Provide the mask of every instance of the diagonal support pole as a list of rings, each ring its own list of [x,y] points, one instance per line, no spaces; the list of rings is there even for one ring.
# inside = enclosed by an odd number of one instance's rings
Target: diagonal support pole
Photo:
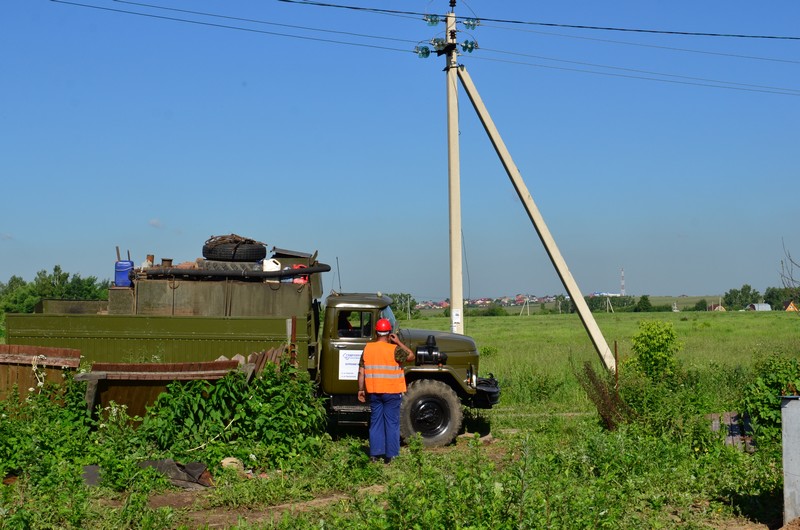
[[[456,69],[461,83],[468,95],[520,199],[527,211],[528,215],[544,246],[546,251],[571,299],[592,342],[603,363],[607,369],[616,371],[616,363],[612,353],[565,262],[531,195],[526,186],[480,96],[464,66],[458,66]]]

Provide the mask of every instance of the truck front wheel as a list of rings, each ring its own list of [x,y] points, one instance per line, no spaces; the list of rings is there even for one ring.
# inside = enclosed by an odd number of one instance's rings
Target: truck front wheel
[[[426,447],[437,447],[446,445],[452,442],[460,430],[463,419],[463,414],[458,397],[452,388],[440,381],[432,380],[418,380],[410,383],[401,405],[400,418],[401,436],[406,442],[417,433],[421,435],[423,443]]]

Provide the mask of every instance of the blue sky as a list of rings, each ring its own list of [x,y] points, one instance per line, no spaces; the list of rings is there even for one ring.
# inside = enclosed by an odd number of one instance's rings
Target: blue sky
[[[77,0],[84,5],[156,15],[147,17],[44,0],[6,0],[0,22],[0,282],[16,274],[28,280],[57,264],[70,273],[112,279],[117,245],[138,264],[148,254],[181,262],[196,259],[209,236],[236,233],[282,248],[319,252],[320,260],[333,266],[323,285],[350,291],[410,292],[419,300],[449,297],[446,113],[444,58],[418,59],[412,48],[444,33],[444,25],[429,27],[417,16],[398,16],[267,0],[230,2],[165,0],[149,4],[262,22],[196,15],[108,0]],[[628,295],[716,295],[747,283],[759,290],[778,285],[783,245],[800,255],[795,188],[800,179],[800,40],[705,37],[606,31],[491,22],[487,19],[711,33],[800,37],[798,2],[690,1],[470,1],[457,4],[456,14],[485,20],[473,31],[460,25],[459,41],[476,40],[480,49],[461,56],[583,293],[619,290],[622,267]],[[565,293],[463,90],[459,108],[466,297]],[[445,14],[448,1],[348,0],[345,5]],[[191,24],[154,16],[191,19],[203,24]]]

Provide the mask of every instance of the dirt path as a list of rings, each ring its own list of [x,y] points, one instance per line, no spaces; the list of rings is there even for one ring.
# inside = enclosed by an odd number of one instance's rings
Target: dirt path
[[[257,510],[242,508],[233,509],[207,506],[209,492],[205,490],[191,490],[187,491],[170,492],[152,496],[149,501],[149,506],[154,509],[165,507],[170,507],[178,511],[183,512],[179,516],[177,523],[186,525],[192,528],[228,528],[242,522],[253,524],[264,523],[278,520],[285,512],[294,513],[306,511],[322,507],[351,498],[349,494],[339,493],[320,496],[311,500],[286,503]],[[385,491],[385,485],[374,485],[357,490],[357,495],[379,495]]]

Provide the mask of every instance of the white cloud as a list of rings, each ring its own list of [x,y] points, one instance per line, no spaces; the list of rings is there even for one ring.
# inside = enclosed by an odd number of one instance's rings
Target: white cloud
[[[163,229],[164,227],[160,219],[155,218],[148,220],[148,224],[152,227],[153,227],[157,229]]]
[[[2,241],[8,240],[12,240],[14,239],[12,235],[7,233],[1,233],[0,231],[0,240],[4,240]]]

